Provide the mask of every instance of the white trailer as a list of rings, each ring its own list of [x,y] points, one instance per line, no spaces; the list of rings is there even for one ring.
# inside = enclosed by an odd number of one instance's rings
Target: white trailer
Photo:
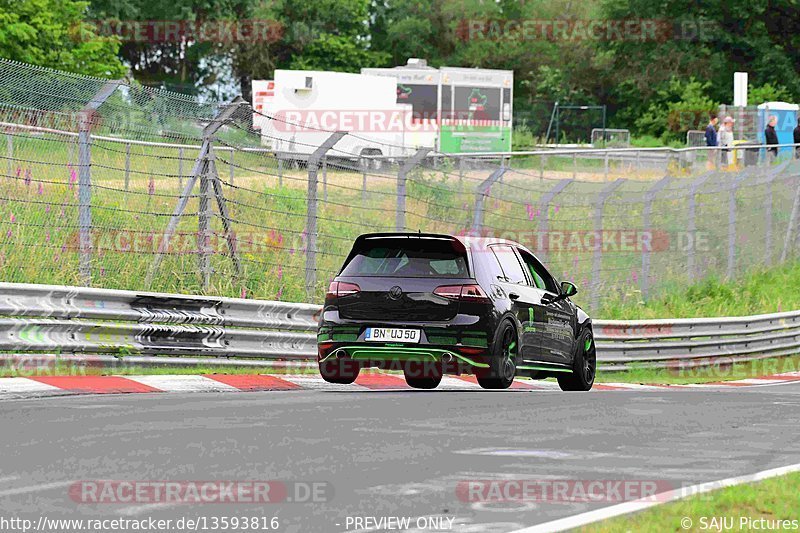
[[[364,156],[386,156],[395,157],[407,155],[412,151],[403,147],[407,144],[407,126],[410,122],[410,107],[396,102],[396,83],[394,79],[358,74],[316,71],[275,70],[274,95],[269,105],[268,119],[259,118],[263,144],[270,147],[281,157],[289,159],[302,159],[308,156],[329,137],[332,131],[345,131],[351,133],[340,140],[328,154],[332,157],[355,159]]]

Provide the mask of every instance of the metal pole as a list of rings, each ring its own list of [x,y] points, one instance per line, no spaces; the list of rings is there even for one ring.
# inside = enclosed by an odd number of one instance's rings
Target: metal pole
[[[229,181],[230,185],[234,185],[234,178],[235,170],[234,161],[235,149],[231,147],[230,151],[229,170]]]
[[[81,283],[85,286],[91,286],[91,253],[92,249],[91,236],[92,221],[91,206],[91,165],[90,132],[87,125],[79,133],[79,222],[79,247],[80,251],[79,272]]]
[[[789,222],[788,221],[787,231],[785,236],[783,250],[781,256],[781,263],[785,262],[789,255],[791,246],[793,242],[796,238],[795,233],[798,229],[798,218],[800,218],[800,186],[795,187],[795,196]]]
[[[211,145],[214,134],[223,126],[240,107],[248,104],[238,96],[235,100],[219,113],[203,130],[203,142],[191,173],[160,241],[158,250],[147,274],[145,283],[149,287],[169,247],[169,242],[177,227],[190,198],[195,184],[200,176],[208,174],[208,156],[211,151]]]
[[[697,236],[696,215],[696,196],[699,188],[714,175],[714,172],[708,172],[695,179],[690,186],[689,206],[687,220],[687,232],[691,241],[687,243],[687,272],[689,284],[695,280],[695,252]]]
[[[645,200],[645,205],[643,211],[643,231],[650,233],[649,245],[642,248],[642,264],[640,282],[640,287],[643,300],[646,300],[649,292],[650,262],[652,250],[653,236],[651,229],[651,216],[653,203],[657,194],[663,190],[673,178],[669,176],[666,176],[660,180],[646,193]]]
[[[405,231],[406,199],[406,185],[408,172],[419,164],[427,155],[431,150],[428,148],[420,149],[405,161],[398,172],[397,185],[396,231]]]
[[[14,155],[13,142],[13,134],[10,133],[6,135],[7,139],[7,177],[11,177],[13,174],[13,159]]]
[[[553,124],[555,115],[556,115],[559,104],[557,100],[554,104],[553,110],[551,113],[551,117],[548,126],[545,139],[545,145],[547,144],[550,138],[551,128]]]
[[[546,239],[542,248],[536,250],[537,254],[542,262],[546,262],[549,244],[549,237],[548,233],[549,227],[549,207],[556,196],[566,188],[569,184],[573,183],[573,179],[567,179],[563,180],[559,180],[552,189],[545,194],[540,200],[539,207],[540,216],[539,220],[540,222],[537,230],[541,236],[541,239]]]
[[[126,143],[125,167],[124,174],[124,187],[127,192],[129,189],[130,165],[131,157],[130,155],[131,147],[130,143]]]
[[[105,83],[82,110],[79,116],[79,186],[78,190],[79,204],[79,247],[80,251],[79,266],[79,277],[85,286],[91,286],[91,256],[92,252],[91,233],[92,224],[91,203],[91,128],[94,122],[94,116],[100,106],[110,97],[120,84],[121,80],[112,80]]]
[[[606,146],[606,120],[607,106],[603,104],[602,109],[602,117],[603,139],[603,148],[607,147]]]
[[[476,233],[480,231],[483,223],[484,206],[485,200],[488,195],[492,185],[501,179],[508,169],[503,167],[500,167],[492,173],[489,177],[476,187],[476,200],[474,216],[473,220],[472,231]]]
[[[367,170],[368,160],[361,158],[362,176],[362,202],[366,202],[367,194]]]
[[[544,154],[540,155],[540,181],[542,181],[544,176],[545,158]]]
[[[609,175],[609,155],[608,151],[605,151],[604,162],[604,173],[605,179],[607,182]]]
[[[178,167],[179,189],[182,189],[183,185],[183,165],[184,153],[183,148],[179,148],[178,155],[179,158]]]
[[[573,152],[573,171],[572,180],[576,179],[577,167],[577,152]]]
[[[306,219],[306,250],[305,283],[307,301],[312,301],[316,296],[315,292],[316,282],[317,222],[318,215],[317,204],[318,169],[320,165],[320,161],[325,155],[341,138],[345,136],[346,132],[339,131],[334,133],[319,146],[311,155],[308,160],[307,214]]]
[[[740,183],[749,177],[749,171],[744,171],[741,175],[735,178],[731,183],[729,187],[728,232],[728,250],[727,273],[728,279],[732,279],[735,273],[736,249],[736,196]]]
[[[602,249],[603,213],[605,204],[607,200],[615,190],[625,182],[625,178],[621,178],[607,185],[599,194],[595,205],[594,216],[594,224],[595,244],[593,252],[591,280],[591,309],[596,310],[599,305],[599,298],[601,281]]]
[[[210,230],[210,220],[212,213],[210,207],[209,164],[204,165],[204,172],[199,176],[200,182],[200,190],[198,216],[198,243],[199,271],[201,276],[203,292],[208,290],[211,275],[210,258],[211,251],[210,248],[211,235]]]
[[[216,157],[212,148],[209,153],[208,164],[208,178],[212,186],[212,191],[216,201],[217,207],[222,219],[223,230],[226,240],[229,255],[232,261],[237,279],[241,274],[241,266],[236,245],[236,237],[231,226],[231,219],[227,207],[227,203],[223,193],[221,182],[216,164]]]
[[[278,187],[282,189],[283,168],[283,161],[278,155],[278,161],[277,159],[278,167]]]
[[[328,202],[328,193],[327,170],[327,156],[324,156],[322,160],[323,184],[323,201]]]
[[[195,162],[191,175],[189,177],[176,206],[159,243],[159,248],[154,258],[150,268],[147,274],[145,283],[147,287],[151,286],[153,278],[159,267],[163,259],[163,255],[167,252],[171,238],[175,232],[185,209],[192,194],[192,190],[199,176],[207,172],[207,154],[209,153],[211,140],[207,138],[203,141],[198,157]]]

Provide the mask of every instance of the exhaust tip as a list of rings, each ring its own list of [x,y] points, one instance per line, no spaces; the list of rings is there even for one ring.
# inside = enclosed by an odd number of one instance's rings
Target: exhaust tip
[[[448,352],[449,353],[445,353],[442,357],[442,361],[445,363],[450,363],[454,360],[454,356],[453,354]]]
[[[334,352],[335,358],[340,359],[348,357],[348,355],[346,351],[341,349],[339,349]]]

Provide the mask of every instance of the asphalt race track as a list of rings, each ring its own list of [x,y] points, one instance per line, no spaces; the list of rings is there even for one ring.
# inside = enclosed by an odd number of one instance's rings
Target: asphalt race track
[[[2,401],[0,492],[4,517],[63,519],[94,518],[279,517],[278,532],[354,532],[353,517],[412,517],[412,527],[418,517],[450,517],[453,532],[508,532],[605,506],[610,503],[552,502],[467,502],[457,496],[459,482],[474,480],[653,480],[678,487],[800,463],[800,382],[777,385],[677,391],[606,391],[597,393],[456,391],[365,391],[307,390],[286,392],[106,395]],[[310,503],[234,504],[201,504],[79,503],[69,496],[70,487],[80,480],[219,481],[268,480],[329,483],[334,492],[330,501]]]

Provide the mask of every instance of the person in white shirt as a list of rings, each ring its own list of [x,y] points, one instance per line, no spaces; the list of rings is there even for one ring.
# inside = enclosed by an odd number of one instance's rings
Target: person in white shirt
[[[734,158],[733,146],[734,140],[733,128],[734,120],[731,116],[726,116],[719,131],[719,146],[723,148],[721,152],[721,164],[724,166],[729,166],[735,163]]]

